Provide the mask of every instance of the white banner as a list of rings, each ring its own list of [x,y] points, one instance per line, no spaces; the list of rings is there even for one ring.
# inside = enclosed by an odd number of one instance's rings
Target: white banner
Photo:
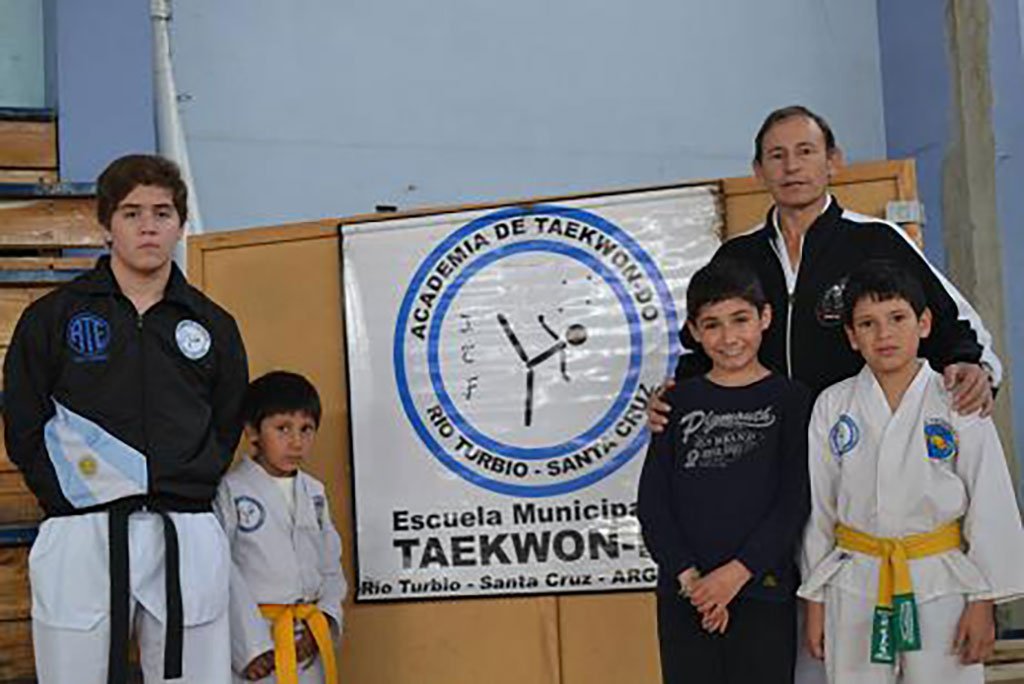
[[[648,439],[644,409],[653,390],[675,369],[687,281],[718,247],[721,219],[715,186],[696,186],[349,225],[343,227],[344,279],[352,424],[358,600],[374,600],[629,589],[653,586],[657,573],[643,548],[635,508],[637,482]]]

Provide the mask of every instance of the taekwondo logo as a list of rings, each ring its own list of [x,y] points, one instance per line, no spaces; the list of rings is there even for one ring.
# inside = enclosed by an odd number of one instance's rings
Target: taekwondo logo
[[[407,417],[423,443],[446,468],[475,485],[500,493],[521,496],[548,496],[573,491],[599,481],[628,462],[647,442],[645,407],[656,386],[673,370],[678,351],[678,326],[672,296],[656,264],[630,234],[593,212],[560,206],[534,205],[499,210],[476,219],[451,232],[420,264],[404,296],[395,329],[393,356],[398,392]]]
[[[86,362],[103,361],[107,359],[107,350],[110,340],[110,326],[104,318],[89,312],[77,313],[70,319],[66,331],[66,340],[68,345],[77,355],[72,359],[76,362]]]
[[[262,504],[254,498],[249,496],[240,496],[235,499],[236,510],[238,521],[238,528],[243,532],[250,533],[256,531],[261,527],[265,520],[266,513]]]
[[[860,437],[860,429],[852,418],[846,414],[842,414],[830,430],[829,437],[830,448],[834,456],[840,457],[853,450],[859,441]]]
[[[191,360],[198,360],[207,354],[211,346],[211,337],[208,331],[200,323],[186,319],[179,322],[176,327],[175,334],[177,345],[184,356]]]
[[[955,457],[958,452],[958,440],[955,430],[948,422],[938,419],[930,419],[925,422],[924,430],[927,448],[927,454],[930,459],[937,460],[945,460]]]
[[[849,278],[844,277],[825,290],[818,302],[816,309],[816,317],[820,325],[831,329],[841,324],[844,310],[844,292]]]

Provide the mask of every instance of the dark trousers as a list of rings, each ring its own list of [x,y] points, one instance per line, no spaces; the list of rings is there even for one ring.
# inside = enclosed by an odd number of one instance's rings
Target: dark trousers
[[[778,602],[736,599],[729,606],[730,620],[725,634],[711,634],[702,629],[700,615],[687,598],[658,592],[657,603],[659,645],[664,684],[792,684],[795,660],[796,638],[796,601]]]

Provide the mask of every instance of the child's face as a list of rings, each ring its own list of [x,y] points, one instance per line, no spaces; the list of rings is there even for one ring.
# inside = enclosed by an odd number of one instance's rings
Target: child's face
[[[695,322],[688,322],[691,334],[701,345],[712,361],[717,370],[731,373],[742,372],[756,362],[763,334],[771,323],[771,309],[767,304],[760,314],[754,305],[741,298],[732,298],[701,307]]]
[[[879,301],[867,295],[855,303],[851,324],[845,328],[852,348],[859,351],[870,368],[877,373],[890,373],[902,370],[917,359],[920,340],[928,336],[931,326],[931,313],[926,308],[919,317],[914,311],[910,303],[901,297]]]
[[[311,453],[317,429],[314,419],[304,412],[272,414],[263,419],[258,428],[251,425],[245,425],[246,435],[252,447],[255,460],[272,476],[283,477],[293,475]]]

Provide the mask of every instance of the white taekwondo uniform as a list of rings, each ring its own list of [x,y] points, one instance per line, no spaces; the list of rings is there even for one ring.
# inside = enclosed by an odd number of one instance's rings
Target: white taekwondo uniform
[[[826,667],[832,684],[889,682],[963,684],[983,681],[982,665],[962,666],[952,648],[957,624],[966,601],[988,599],[1005,602],[1024,595],[1024,535],[1008,469],[993,421],[978,415],[963,416],[954,412],[941,376],[923,363],[894,413],[880,385],[867,365],[858,375],[827,388],[816,401],[809,428],[809,458],[812,510],[805,533],[802,557],[803,583],[797,593],[806,599],[826,603]],[[921,627],[921,650],[898,653],[895,666],[869,662],[872,615],[877,596],[880,559],[836,546],[835,525],[839,523],[876,537],[897,538],[926,533],[959,519],[965,547],[908,561]]]
[[[314,604],[341,629],[342,623],[341,603],[346,594],[347,587],[341,565],[341,540],[333,524],[322,483],[300,470],[294,479],[294,506],[290,505],[276,478],[250,459],[244,457],[222,480],[213,506],[228,536],[233,564],[231,575],[231,624],[233,669],[239,674],[253,658],[274,647],[269,621],[260,615],[256,604]],[[300,683],[320,683],[324,680],[319,657],[300,672]],[[262,681],[276,681],[273,675]],[[247,681],[237,676],[236,681]]]

